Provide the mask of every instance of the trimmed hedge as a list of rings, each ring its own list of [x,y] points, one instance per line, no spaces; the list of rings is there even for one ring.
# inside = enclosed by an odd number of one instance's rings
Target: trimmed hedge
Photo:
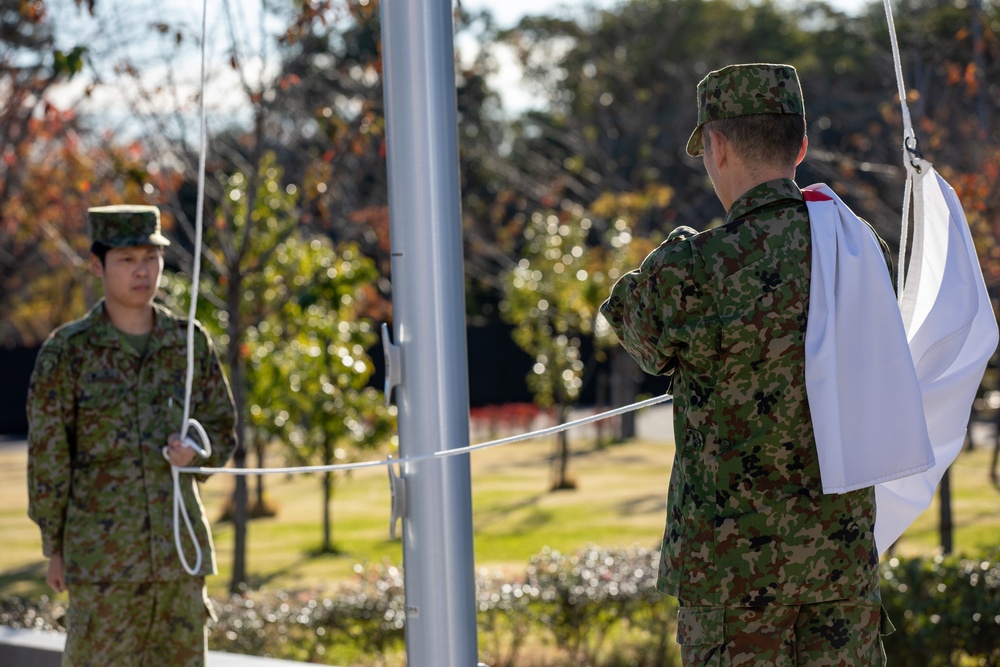
[[[893,667],[943,667],[962,664],[990,666],[1000,666],[1000,558],[978,560],[938,557],[934,558],[891,559],[883,566],[882,591],[883,604],[897,630],[885,639],[885,649]]]
[[[615,550],[592,547],[567,555],[546,548],[531,559],[523,576],[515,579],[500,571],[481,571],[476,575],[480,659],[493,667],[555,667],[578,665],[593,667],[673,667],[679,664],[675,635],[677,602],[655,591],[658,554],[646,549]],[[333,591],[249,592],[216,602],[219,621],[211,626],[210,647],[215,650],[327,664],[396,666],[405,664],[403,575],[399,568],[385,564],[372,567],[356,566],[357,579]],[[893,667],[935,667],[951,665],[1000,665],[1000,563],[995,559],[973,560],[957,558],[892,559],[883,565],[883,602],[898,631],[886,639],[886,651]],[[0,625],[62,631],[65,609],[61,602],[8,598],[0,601]]]

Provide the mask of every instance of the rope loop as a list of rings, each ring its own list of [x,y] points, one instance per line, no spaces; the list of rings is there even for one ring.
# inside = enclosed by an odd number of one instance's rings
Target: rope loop
[[[203,0],[202,7],[200,91],[199,108],[200,125],[199,134],[199,156],[194,251],[193,259],[191,293],[187,326],[187,361],[182,425],[180,434],[183,445],[193,450],[204,459],[209,459],[212,450],[209,436],[200,423],[191,417],[191,401],[195,367],[194,350],[196,312],[199,286],[204,212],[206,157],[207,149],[206,107],[207,11],[208,0]],[[202,548],[194,531],[191,519],[183,500],[180,484],[180,468],[171,464],[173,491],[173,520],[176,551],[186,572],[193,576],[197,576],[203,561]],[[190,568],[181,543],[180,517],[184,521],[196,553],[195,566]],[[189,428],[193,428],[201,440],[201,444],[188,436]],[[166,447],[162,452],[168,460]]]

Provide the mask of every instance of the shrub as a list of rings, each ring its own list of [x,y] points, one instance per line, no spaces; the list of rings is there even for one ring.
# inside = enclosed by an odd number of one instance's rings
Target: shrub
[[[673,667],[679,664],[675,635],[677,602],[655,591],[658,553],[643,549],[618,550],[590,547],[568,555],[546,548],[532,558],[523,577],[513,579],[501,571],[479,571],[476,580],[480,659],[493,667],[559,667],[582,664],[591,667]],[[371,567],[356,566],[356,579],[330,592],[322,589],[294,592],[247,591],[215,603],[219,619],[211,628],[210,646],[214,650],[318,663],[345,665],[405,665],[403,576],[400,568],[383,564]],[[1000,665],[1000,563],[995,559],[892,559],[882,567],[883,601],[898,631],[885,639],[891,665],[902,667],[944,667],[950,665]],[[16,627],[63,631],[64,604],[46,599],[8,598],[0,601],[0,624]]]
[[[1000,563],[997,558],[977,560],[939,557],[931,559],[917,558],[904,559],[892,558],[883,568],[882,596],[884,605],[897,631],[885,639],[886,652],[892,664],[902,667],[942,667],[958,664],[1000,665]],[[963,664],[963,657],[971,661]]]
[[[569,653],[569,664],[599,665],[604,664],[667,665],[674,659],[669,650],[676,625],[676,605],[670,605],[655,588],[659,556],[657,552],[641,549],[614,551],[591,546],[568,557],[547,548],[530,560],[526,580],[531,590],[539,592],[529,610],[536,629],[550,634],[553,644]],[[621,638],[632,634],[645,638],[641,662],[617,663],[615,656],[625,648]],[[614,639],[614,646],[608,646],[608,639]]]

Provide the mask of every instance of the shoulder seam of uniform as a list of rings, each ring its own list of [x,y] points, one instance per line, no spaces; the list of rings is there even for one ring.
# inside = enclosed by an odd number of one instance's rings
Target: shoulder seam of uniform
[[[67,339],[89,330],[94,325],[94,319],[91,312],[83,317],[64,324],[56,328],[50,335],[49,339]]]

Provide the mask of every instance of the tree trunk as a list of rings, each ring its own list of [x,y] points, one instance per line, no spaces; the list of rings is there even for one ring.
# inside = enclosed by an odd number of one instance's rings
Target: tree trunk
[[[939,489],[940,511],[940,534],[942,550],[945,555],[950,555],[953,551],[953,527],[950,486],[950,470],[946,469],[941,481]]]
[[[256,475],[256,504],[258,516],[263,516],[267,515],[267,511],[265,507],[264,492],[264,475]],[[261,438],[255,438],[253,444],[258,468],[264,468],[265,446],[265,441]]]
[[[328,553],[333,552],[332,537],[331,512],[330,504],[332,492],[333,480],[331,472],[325,472],[323,478],[323,539],[321,548],[321,552]],[[324,444],[324,452],[323,461],[324,465],[330,465],[332,461],[332,446],[328,440]]]
[[[571,484],[568,477],[569,449],[568,434],[565,430],[558,433],[558,456],[556,480],[552,487],[553,490],[572,489],[576,485]],[[566,423],[569,409],[567,406],[557,406],[558,424],[561,425]]]
[[[608,403],[607,397],[608,391],[608,381],[607,374],[602,371],[598,371],[596,379],[596,390],[595,411],[600,412],[604,410]],[[596,422],[595,427],[596,435],[595,435],[597,447],[602,447],[605,443],[605,434],[609,426],[607,419]],[[613,421],[617,422],[621,418],[614,418]]]
[[[617,408],[634,402],[639,388],[638,375],[635,364],[625,349],[618,345],[611,352],[611,404]],[[622,415],[618,424],[619,428],[618,439],[623,440],[633,439],[636,435],[636,414],[634,410]]]
[[[1000,413],[998,413],[998,417],[995,425],[994,448],[991,461],[990,476],[992,483],[996,486],[1000,486],[1000,474],[998,474],[998,463],[1000,463]]]
[[[242,281],[238,269],[229,273],[230,280],[227,292],[227,310],[229,315],[227,356],[232,375],[231,384],[236,411],[236,422],[237,444],[233,459],[235,466],[241,468],[246,466],[246,456],[244,427],[247,423],[246,416],[246,377],[240,350],[242,335],[240,328],[241,319],[239,309],[242,292]],[[230,584],[230,593],[237,593],[246,584],[247,578],[246,556],[247,510],[247,485],[245,476],[236,476],[232,502],[233,512],[234,535],[232,573]]]

